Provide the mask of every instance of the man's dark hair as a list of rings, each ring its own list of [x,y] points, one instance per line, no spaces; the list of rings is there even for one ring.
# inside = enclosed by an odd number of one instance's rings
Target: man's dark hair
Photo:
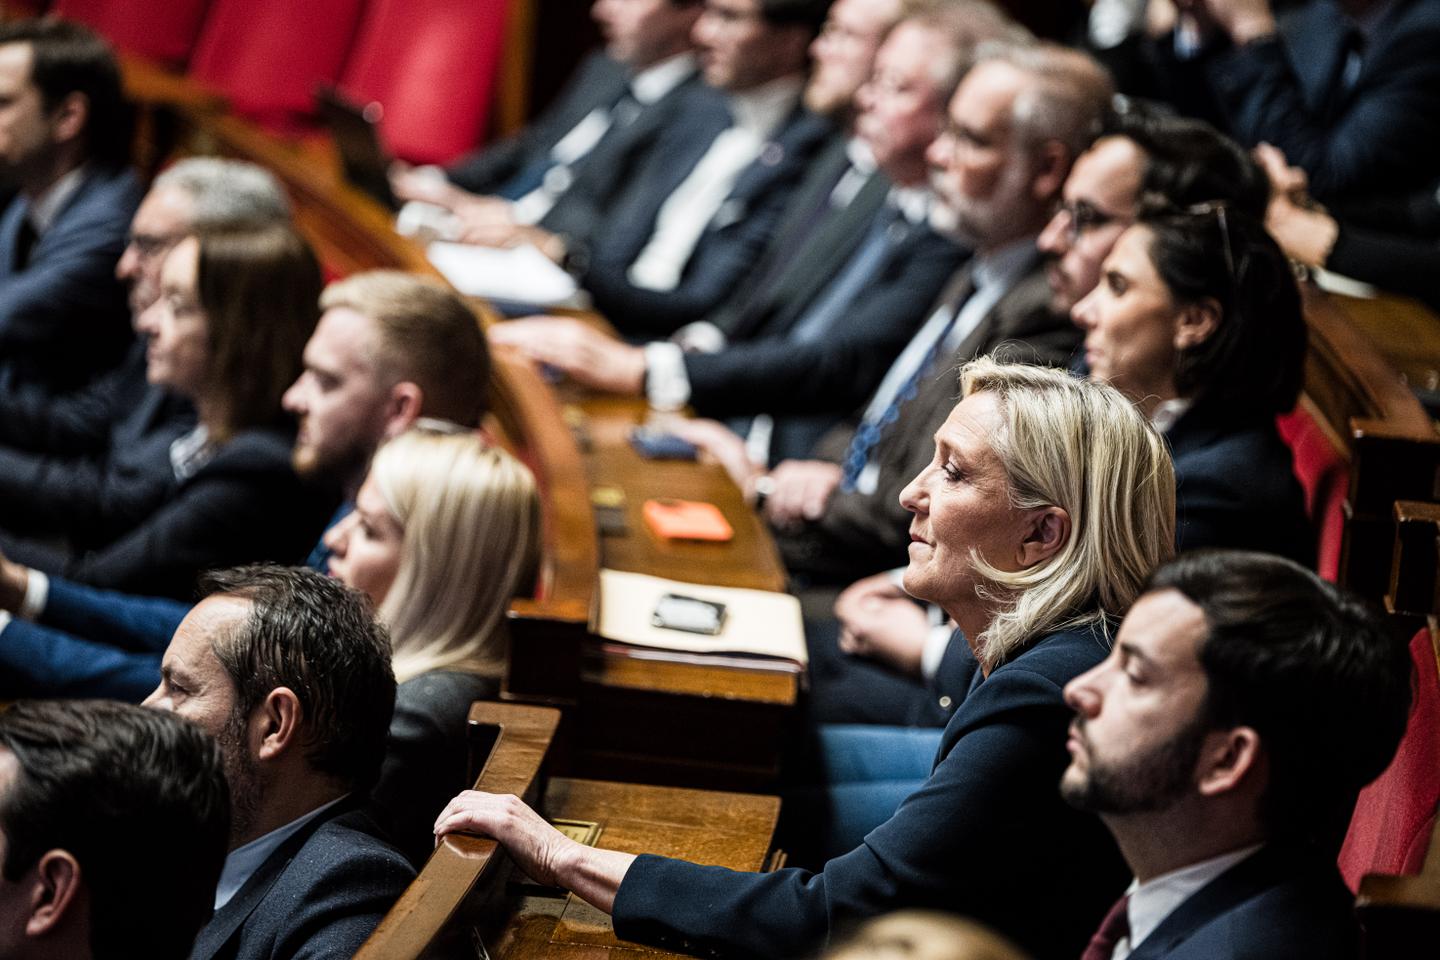
[[[1170,208],[1143,208],[1138,222],[1151,232],[1150,259],[1177,304],[1193,304],[1209,298],[1219,304],[1219,326],[1205,341],[1180,351],[1176,359],[1175,384],[1179,395],[1214,409],[1226,409],[1238,417],[1268,418],[1292,410],[1301,389],[1308,334],[1298,287],[1287,259],[1261,223],[1241,211],[1221,205],[1204,205],[1177,212]]]
[[[1132,140],[1147,156],[1140,191],[1141,197],[1151,197],[1181,208],[1208,202],[1224,202],[1262,220],[1269,200],[1270,184],[1263,170],[1248,151],[1204,121],[1178,116],[1157,103],[1120,97],[1100,130],[1100,137],[1117,136]]]
[[[1258,731],[1270,774],[1261,814],[1271,838],[1330,844],[1347,819],[1358,791],[1387,767],[1405,730],[1412,697],[1412,669],[1408,650],[1369,608],[1293,562],[1268,554],[1234,551],[1201,551],[1185,554],[1155,571],[1146,591],[1175,589],[1202,609],[1208,634],[1198,655],[1209,683],[1204,718],[1213,730],[1245,725]]]
[[[364,793],[378,777],[394,705],[396,686],[391,666],[391,645],[386,629],[376,621],[366,598],[337,581],[307,568],[254,565],[207,573],[200,584],[205,596],[224,595],[251,601],[251,611],[243,626],[214,640],[213,651],[236,688],[236,714],[247,717],[274,688],[287,687],[298,697],[303,713],[305,757],[313,768],[344,783],[351,792]]]
[[[766,22],[776,26],[786,26],[797,25],[805,27],[814,35],[818,34],[826,19],[832,0],[759,0],[760,13]]]
[[[14,754],[21,772],[0,794],[0,824],[8,844],[3,865],[5,879],[17,882],[48,850],[63,849],[76,858],[90,899],[90,945],[95,958],[140,956],[181,960],[189,954],[195,934],[211,917],[214,894],[228,846],[230,799],[219,748],[200,728],[169,713],[109,701],[21,701],[0,715],[0,746]]]
[[[18,20],[0,24],[0,44],[29,44],[33,53],[31,78],[40,92],[45,110],[52,110],[71,93],[83,94],[88,105],[84,136],[88,158],[119,166],[129,163],[133,128],[133,112],[124,95],[117,62],[109,45],[92,30],[71,21],[45,18]]]

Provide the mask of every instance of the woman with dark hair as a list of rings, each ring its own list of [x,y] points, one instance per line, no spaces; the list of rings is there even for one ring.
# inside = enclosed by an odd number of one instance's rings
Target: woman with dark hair
[[[148,338],[147,379],[194,403],[198,426],[172,443],[168,453],[174,481],[156,492],[154,507],[143,517],[111,518],[111,523],[71,532],[69,551],[33,542],[0,541],[7,557],[47,574],[59,574],[84,584],[147,594],[190,597],[199,570],[254,561],[299,561],[313,543],[338,500],[337,491],[303,483],[290,466],[293,429],[280,409],[280,396],[300,373],[302,349],[317,321],[321,274],[312,250],[287,226],[205,232],[177,243],[162,267],[160,299],[137,318],[137,328]]]
[[[1303,494],[1293,472],[1291,454],[1276,431],[1275,418],[1293,408],[1301,386],[1307,334],[1298,289],[1286,257],[1256,219],[1224,205],[1207,205],[1184,211],[1148,211],[1119,238],[1104,265],[1099,285],[1072,310],[1075,321],[1086,333],[1085,356],[1092,378],[1108,381],[1132,398],[1165,434],[1174,458],[1177,483],[1177,541],[1180,550],[1209,546],[1262,550],[1314,565],[1315,535],[1305,514]]]

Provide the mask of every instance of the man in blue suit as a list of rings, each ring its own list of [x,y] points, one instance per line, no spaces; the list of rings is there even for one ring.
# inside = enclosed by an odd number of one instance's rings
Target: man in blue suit
[[[1072,805],[1101,814],[1136,878],[1103,922],[1081,960],[1225,960],[1231,958],[1338,960],[1358,955],[1350,898],[1335,867],[1335,851],[1358,791],[1388,765],[1404,731],[1411,700],[1411,665],[1405,645],[1394,642],[1372,612],[1292,562],[1259,553],[1210,552],[1185,555],[1157,571],[1125,620],[1108,659],[1066,685],[1065,699],[1077,712],[1067,744],[1073,760],[1062,778],[1062,793]]]
[[[195,941],[192,958],[352,957],[414,876],[414,870],[359,807],[381,767],[395,694],[388,639],[361,596],[317,572],[297,568],[245,567],[212,575],[205,586],[212,592],[182,623],[164,657],[161,683],[144,705],[188,718],[215,737],[220,746],[231,796],[229,851],[215,891],[213,916]]]
[[[116,64],[109,48],[89,30],[65,21],[37,20],[0,25],[0,183],[17,191],[0,216],[0,387],[30,387],[44,393],[60,393],[83,385],[119,362],[131,338],[125,291],[114,272],[144,188],[128,166],[129,124]]]

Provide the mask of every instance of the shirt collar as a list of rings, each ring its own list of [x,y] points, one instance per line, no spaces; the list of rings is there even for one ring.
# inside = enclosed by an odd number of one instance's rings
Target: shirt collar
[[[852,168],[864,175],[868,175],[874,172],[877,168],[872,149],[862,138],[852,137],[846,142],[846,154]]]
[[[1014,241],[987,254],[976,254],[974,261],[973,280],[977,290],[997,283],[1008,290],[1031,265],[1037,255],[1034,236],[1028,236]]]
[[[227,855],[216,890],[214,908],[217,912],[226,905],[277,848],[307,824],[348,796],[343,795],[232,851]]]
[[[892,186],[886,201],[899,210],[907,222],[913,226],[928,223],[934,196],[927,187],[906,187]]]
[[[638,72],[630,81],[630,92],[641,105],[648,105],[657,102],[696,72],[698,68],[698,60],[692,52],[684,52],[658,62]]]
[[[63,175],[28,205],[27,216],[37,235],[47,232],[62,209],[80,187],[84,172],[84,167],[78,167]]]
[[[802,75],[792,74],[774,79],[758,86],[730,94],[728,99],[735,127],[768,138],[798,103],[804,82]]]
[[[1167,433],[1182,418],[1192,405],[1193,401],[1187,398],[1177,398],[1158,403],[1151,415],[1152,424],[1160,433]]]
[[[1132,881],[1127,908],[1130,933],[1128,939],[1132,950],[1141,943],[1176,909],[1194,894],[1232,867],[1251,856],[1264,845],[1256,844],[1190,865],[1154,878],[1142,884]]]

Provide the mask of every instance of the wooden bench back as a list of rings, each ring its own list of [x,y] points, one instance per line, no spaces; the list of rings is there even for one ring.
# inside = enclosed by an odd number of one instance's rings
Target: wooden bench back
[[[492,840],[462,835],[444,837],[414,882],[407,889],[356,955],[357,960],[408,960],[450,951],[456,943],[463,945],[469,934],[467,922],[494,893],[506,862],[502,849]],[[483,728],[476,736],[493,738],[493,745],[473,788],[491,793],[513,794],[534,804],[542,793],[541,769],[560,720],[559,712],[551,708],[477,701],[471,708],[470,723]]]
[[[1440,499],[1440,436],[1414,394],[1375,346],[1356,329],[1340,304],[1333,298],[1314,288],[1304,289],[1309,338],[1303,404],[1349,464],[1349,482],[1344,501],[1345,521],[1337,581],[1360,595],[1378,601],[1386,592],[1394,534],[1393,505],[1399,499],[1428,501]]]

